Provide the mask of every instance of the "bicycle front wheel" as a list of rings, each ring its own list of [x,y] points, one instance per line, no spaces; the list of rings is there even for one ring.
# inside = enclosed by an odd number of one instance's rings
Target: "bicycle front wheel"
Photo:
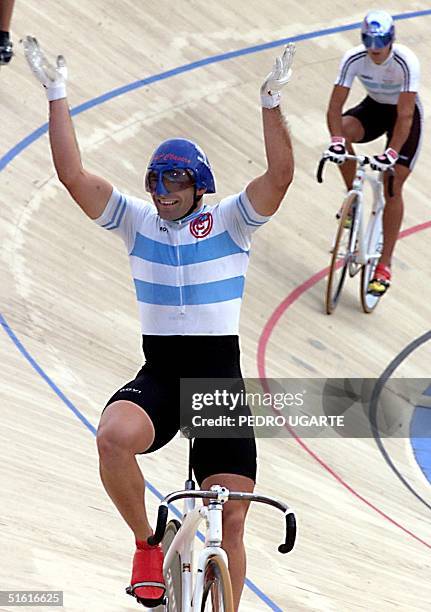
[[[201,612],[234,612],[232,589],[230,577],[227,566],[222,558],[218,556],[211,556],[206,563],[204,577],[204,585]]]
[[[182,571],[180,554],[176,553],[172,562],[165,573],[166,595],[166,602],[164,607],[159,607],[155,610],[159,612],[182,612]],[[161,544],[163,550],[165,555],[170,547],[175,536],[181,526],[178,520],[172,519],[167,525]]]
[[[356,227],[355,221],[356,205],[356,194],[353,193],[348,195],[343,205],[342,212],[333,248],[327,285],[325,304],[327,314],[331,314],[335,309],[339,300],[349,266],[352,262],[354,255]],[[349,216],[351,221],[348,223]]]

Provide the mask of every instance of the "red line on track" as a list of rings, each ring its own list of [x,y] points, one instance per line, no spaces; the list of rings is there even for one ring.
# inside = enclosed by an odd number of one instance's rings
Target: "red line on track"
[[[257,364],[259,377],[263,379],[266,378],[266,365],[265,365],[267,345],[275,327],[286,310],[300,298],[304,293],[327,275],[329,267],[319,271],[293,290],[277,307],[272,314],[265,325],[259,339],[257,354]],[[315,461],[354,496],[376,512],[385,519],[422,544],[431,549],[431,545],[392,518],[364,497],[350,485],[316,453],[290,428],[288,428],[289,432],[296,441]],[[431,220],[402,231],[399,235],[399,239],[407,237],[413,234],[426,229],[431,228]]]

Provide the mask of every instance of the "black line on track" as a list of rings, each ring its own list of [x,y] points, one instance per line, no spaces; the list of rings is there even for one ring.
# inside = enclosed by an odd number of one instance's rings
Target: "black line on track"
[[[370,411],[369,415],[371,427],[375,441],[383,457],[390,468],[402,483],[421,503],[431,510],[431,505],[414,489],[397,468],[385,448],[379,433],[377,422],[377,418],[378,402],[382,391],[385,385],[388,380],[403,361],[415,350],[426,342],[431,339],[431,330],[430,330],[414,340],[409,344],[393,359],[380,376],[373,390],[370,405]]]

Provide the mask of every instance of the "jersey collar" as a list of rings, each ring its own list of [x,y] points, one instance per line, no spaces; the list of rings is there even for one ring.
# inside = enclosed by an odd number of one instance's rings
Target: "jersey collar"
[[[200,208],[198,210],[194,211],[189,215],[179,220],[165,221],[167,223],[174,226],[181,226],[191,221],[202,214],[203,213],[207,212],[209,208],[209,206],[205,204],[202,204]]]
[[[387,58],[380,66],[384,66],[388,64],[393,58],[394,54],[394,50],[392,45],[391,51]]]

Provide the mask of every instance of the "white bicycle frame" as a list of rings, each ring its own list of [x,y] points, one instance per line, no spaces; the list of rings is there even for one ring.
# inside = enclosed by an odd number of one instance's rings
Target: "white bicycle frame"
[[[172,564],[176,553],[180,554],[181,564],[182,596],[182,612],[195,612],[201,610],[204,584],[204,571],[207,559],[214,555],[222,557],[227,567],[228,561],[225,551],[221,548],[222,538],[222,515],[223,503],[211,500],[207,506],[196,507],[196,500],[188,498],[184,500],[184,518],[180,529],[175,536],[165,556],[163,569],[165,575]],[[206,521],[206,529],[205,546],[201,551],[198,559],[196,577],[193,585],[193,559],[194,549],[193,544],[199,526],[202,521]],[[211,490],[221,490],[221,487],[215,486]],[[168,590],[170,585],[166,585]]]
[[[352,189],[347,193],[347,199],[354,193],[357,202],[355,220],[355,225],[352,232],[356,237],[356,251],[354,263],[361,265],[368,263],[372,259],[380,258],[380,252],[369,252],[370,246],[374,246],[382,230],[382,215],[385,204],[383,190],[382,171],[376,176],[367,174],[364,166],[358,165]],[[373,194],[373,202],[370,217],[366,229],[364,228],[363,187],[365,179],[371,186]],[[352,159],[361,162],[364,158],[360,156],[352,156],[348,155],[346,159]]]
[[[165,497],[160,504],[155,534],[148,539],[150,544],[161,543],[166,530],[168,511],[168,504],[176,500],[184,499],[183,523],[167,547],[163,569],[166,578],[167,604],[169,612],[178,612],[171,606],[172,602],[179,603],[175,599],[175,589],[174,578],[170,581],[170,571],[177,563],[177,554],[181,562],[181,582],[182,592],[181,599],[182,605],[181,612],[200,612],[204,594],[205,578],[205,569],[208,559],[213,556],[221,558],[228,568],[228,559],[225,551],[221,548],[222,538],[222,515],[223,505],[229,500],[256,502],[267,504],[281,511],[285,518],[285,540],[278,548],[279,553],[286,554],[292,550],[296,539],[296,521],[294,512],[288,505],[270,497],[254,493],[229,491],[226,487],[216,485],[212,486],[210,491],[194,491],[194,484],[190,477],[185,484],[185,490],[172,493]],[[203,520],[206,524],[205,545],[199,555],[196,572],[193,572],[194,539],[199,525]],[[196,508],[195,502],[196,498],[207,499],[209,505]]]

